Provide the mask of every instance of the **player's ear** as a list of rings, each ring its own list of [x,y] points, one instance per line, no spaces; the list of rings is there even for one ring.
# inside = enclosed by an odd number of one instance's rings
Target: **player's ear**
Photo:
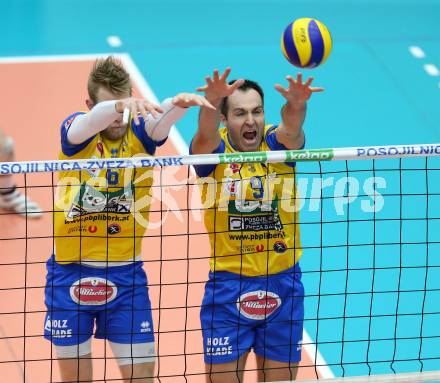
[[[94,103],[91,99],[85,99],[87,100],[85,102],[87,107],[90,111],[94,106],[95,104]]]
[[[223,125],[227,120],[226,116],[223,114],[221,114],[220,117],[220,121]]]

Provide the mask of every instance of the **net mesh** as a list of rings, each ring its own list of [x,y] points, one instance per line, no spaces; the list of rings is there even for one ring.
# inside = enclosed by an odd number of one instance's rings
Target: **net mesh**
[[[381,382],[402,377],[410,381],[435,381],[440,364],[439,302],[440,298],[440,162],[437,157],[376,159],[361,161],[306,162],[298,164],[296,171],[297,205],[299,211],[303,254],[301,262],[305,312],[302,359],[297,379],[320,380],[336,377],[371,376]],[[187,165],[173,166],[158,162],[155,167],[148,228],[143,237],[143,256],[152,307],[157,360],[154,377],[162,382],[205,382],[206,373],[203,361],[203,346],[199,314],[209,267],[209,238],[203,222],[204,206],[200,200],[200,189],[191,167]],[[57,366],[55,349],[43,336],[45,312],[44,295],[46,261],[54,249],[54,220],[57,180],[56,172],[32,174],[23,170],[37,170],[20,164],[22,175],[16,177],[21,191],[42,203],[45,212],[41,220],[33,220],[5,211],[1,212],[0,242],[2,257],[0,263],[0,369],[10,382],[56,382],[61,380]],[[93,381],[118,381],[120,377],[115,359],[108,345],[100,340],[93,340]],[[265,376],[251,355],[246,366],[245,379],[251,381]],[[93,221],[83,221],[80,232],[85,238],[94,225]]]

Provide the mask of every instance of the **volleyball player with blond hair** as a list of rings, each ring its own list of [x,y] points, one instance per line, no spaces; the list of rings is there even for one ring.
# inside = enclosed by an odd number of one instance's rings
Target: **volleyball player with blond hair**
[[[91,335],[108,340],[119,365],[124,382],[152,382],[155,358],[154,335],[146,275],[141,265],[142,241],[148,220],[152,173],[150,168],[131,169],[103,169],[83,171],[64,171],[60,172],[59,189],[54,220],[55,228],[55,253],[47,263],[48,274],[45,295],[47,309],[44,336],[53,343],[59,358],[59,364],[63,381],[92,381]],[[61,160],[80,159],[129,158],[136,155],[154,155],[157,148],[165,142],[172,125],[183,117],[187,108],[194,106],[212,107],[203,96],[183,92],[165,100],[159,106],[145,99],[133,97],[130,77],[119,60],[111,56],[96,61],[89,76],[87,105],[89,112],[77,112],[67,117],[61,124]],[[124,121],[124,111],[130,111],[128,122]]]

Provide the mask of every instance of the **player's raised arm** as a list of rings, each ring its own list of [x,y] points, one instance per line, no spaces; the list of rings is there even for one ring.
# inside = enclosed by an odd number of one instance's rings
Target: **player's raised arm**
[[[186,112],[187,108],[194,106],[198,106],[209,109],[215,110],[215,108],[201,95],[189,93],[180,93],[172,98],[168,98],[163,101],[161,105],[162,112],[157,115],[149,114],[145,119],[145,128],[148,135],[151,138],[155,141],[161,141],[168,137],[169,131],[174,124],[183,117]]]
[[[186,93],[180,93],[172,98],[165,99],[160,106],[143,99],[130,97],[125,99],[117,100],[103,101],[92,107],[90,113],[79,115],[75,118],[70,127],[68,133],[68,139],[71,144],[80,144],[105,129],[115,121],[121,121],[125,109],[129,111],[135,124],[140,125],[139,115],[144,118],[146,131],[149,137],[156,141],[160,141],[164,139],[168,136],[171,126],[175,124],[185,113],[187,108],[193,106],[202,106],[208,108],[213,108],[211,104],[202,96],[196,94]]]
[[[67,137],[70,144],[81,144],[91,137],[104,130],[110,125],[117,121],[122,121],[123,112],[127,108],[132,115],[135,123],[139,123],[138,114],[147,118],[149,113],[156,117],[164,111],[161,107],[147,100],[133,97],[129,97],[118,100],[108,100],[93,104],[91,100],[87,100],[87,104],[90,109],[89,113],[76,115],[68,128]]]
[[[281,117],[282,121],[276,131],[277,140],[289,149],[300,149],[304,144],[304,133],[302,128],[306,113],[307,103],[313,92],[320,92],[324,90],[323,88],[314,88],[310,86],[313,80],[310,76],[304,84],[302,80],[302,75],[300,72],[297,76],[296,80],[289,75],[286,78],[289,84],[287,88],[284,88],[281,84],[276,84],[275,88],[286,100],[286,101],[281,110]]]
[[[243,82],[243,80],[238,80],[230,84],[226,81],[231,71],[228,67],[221,76],[218,70],[215,70],[212,77],[209,76],[205,77],[206,83],[204,86],[197,88],[198,91],[204,92],[207,100],[215,109],[202,106],[200,110],[198,125],[198,129],[193,139],[191,148],[193,154],[199,154],[212,153],[219,145],[221,140],[218,130],[221,114],[221,107],[224,97],[230,96]]]

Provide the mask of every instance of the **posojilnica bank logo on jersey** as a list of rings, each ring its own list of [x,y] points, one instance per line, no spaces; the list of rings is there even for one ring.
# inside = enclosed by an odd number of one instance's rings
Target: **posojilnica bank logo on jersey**
[[[70,295],[73,301],[78,304],[92,306],[102,305],[110,302],[116,298],[117,292],[117,288],[112,281],[101,278],[95,277],[86,277],[88,278],[83,278],[75,282],[70,288]]]
[[[102,192],[97,190],[93,187],[88,185],[83,185],[70,208],[67,218],[72,219],[81,216],[94,213],[105,212],[120,214],[129,214],[133,201],[133,193],[130,187],[113,192]]]
[[[243,316],[249,319],[257,320],[261,320],[266,318],[275,312],[279,308],[281,304],[281,300],[279,296],[273,292],[267,291],[259,290],[246,293],[242,295],[237,303],[237,308]]]

